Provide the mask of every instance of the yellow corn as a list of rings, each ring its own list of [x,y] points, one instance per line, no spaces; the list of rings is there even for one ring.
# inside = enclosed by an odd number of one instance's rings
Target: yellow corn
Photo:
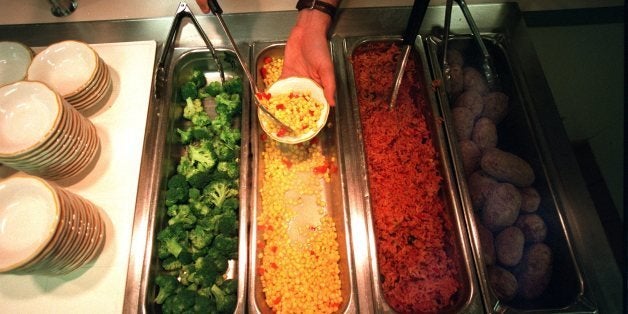
[[[264,172],[260,191],[262,208],[257,218],[258,229],[264,244],[258,256],[259,266],[257,270],[260,277],[267,304],[276,313],[332,313],[338,311],[343,301],[341,287],[339,266],[340,256],[335,223],[329,215],[325,198],[324,186],[329,180],[330,164],[335,163],[334,159],[327,159],[318,140],[295,145],[282,144],[267,138],[263,143],[262,161]],[[302,219],[306,211],[318,219]]]

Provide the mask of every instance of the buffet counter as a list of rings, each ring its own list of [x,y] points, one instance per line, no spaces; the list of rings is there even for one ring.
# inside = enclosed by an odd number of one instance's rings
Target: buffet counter
[[[578,273],[582,274],[580,293],[574,301],[582,305],[578,310],[586,312],[617,313],[622,312],[622,277],[606,239],[602,225],[589,195],[534,49],[526,33],[526,29],[518,5],[511,3],[474,5],[470,7],[481,32],[489,34],[502,34],[509,48],[506,59],[517,68],[516,79],[526,91],[524,98],[534,133],[544,154],[543,158],[545,173],[560,206],[561,213],[559,223],[566,232]],[[165,101],[159,101],[155,95],[157,87],[153,76],[146,111],[133,111],[138,117],[133,131],[143,139],[142,151],[134,154],[129,161],[138,168],[138,172],[126,173],[137,180],[135,204],[124,226],[113,226],[131,231],[129,241],[112,249],[126,250],[115,256],[128,256],[128,261],[117,271],[118,283],[125,277],[122,293],[109,296],[111,307],[99,302],[99,310],[105,312],[146,313],[147,280],[151,266],[152,237],[162,178],[156,175],[163,170],[163,147],[168,126],[169,104]],[[116,19],[53,23],[0,25],[0,40],[21,42],[32,47],[43,47],[62,40],[73,39],[96,45],[102,44],[138,42],[156,42],[153,75],[160,57],[172,22],[172,17],[153,17],[137,19]],[[348,8],[340,11],[332,36],[333,42],[343,42],[344,38],[364,37],[397,36],[403,32],[409,12],[409,7],[388,7],[384,8]],[[241,48],[248,55],[256,43],[280,42],[286,39],[296,16],[293,11],[228,14],[223,17]],[[351,225],[350,236],[353,240],[353,261],[348,261],[356,271],[349,276],[355,293],[351,300],[351,307],[357,312],[369,313],[377,311],[378,307],[370,297],[373,293],[366,244],[357,240],[367,236],[367,225]],[[87,308],[84,299],[53,299],[27,285],[9,292],[0,289],[0,299],[45,300],[49,308],[60,310]],[[419,33],[423,37],[438,33],[443,26],[444,6],[430,6]],[[230,50],[229,42],[213,16],[197,16],[215,47]],[[180,49],[193,49],[204,48],[203,41],[191,24],[184,23],[176,45]],[[490,312],[490,298],[481,298],[487,291],[473,291],[469,310]],[[451,28],[452,34],[469,34],[468,27],[461,13],[454,9]],[[364,191],[348,186],[345,196],[349,204],[364,202]],[[17,307],[16,302],[0,302],[0,312],[16,312],[29,307]],[[54,285],[64,286],[81,280],[81,274]],[[346,86],[347,78],[337,69],[338,86]],[[343,148],[349,159],[355,146],[351,144]],[[0,287],[12,282],[4,275],[0,275]],[[470,287],[477,288],[473,283],[484,280],[472,277]],[[348,97],[349,92],[340,89],[339,97]],[[76,294],[88,294],[90,289],[79,289]],[[336,58],[336,65],[346,66],[345,62]],[[355,178],[349,178],[348,183],[356,183]],[[469,265],[470,270],[478,265]]]

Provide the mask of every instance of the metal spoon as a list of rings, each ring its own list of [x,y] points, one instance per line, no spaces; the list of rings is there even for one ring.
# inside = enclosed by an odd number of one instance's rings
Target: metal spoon
[[[401,83],[409,55],[425,15],[427,8],[429,4],[429,0],[415,0],[408,20],[407,26],[403,35],[402,48],[401,56],[398,62],[394,78],[392,91],[389,104],[389,109],[394,108],[397,100],[398,93]]]

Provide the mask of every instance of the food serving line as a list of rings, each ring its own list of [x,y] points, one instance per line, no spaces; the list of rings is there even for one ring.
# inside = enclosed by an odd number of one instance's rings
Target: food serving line
[[[565,254],[572,254],[577,263],[576,272],[583,278],[572,278],[576,286],[572,302],[564,302],[567,310],[590,312],[617,312],[621,306],[621,293],[620,274],[614,262],[602,228],[579,171],[534,50],[526,36],[524,23],[516,6],[512,4],[474,5],[472,11],[482,32],[502,35],[507,43],[506,58],[517,70],[514,79],[524,88],[522,97],[529,114],[534,136],[538,138],[549,183],[560,207],[560,224],[566,231],[569,247]],[[159,199],[165,140],[168,131],[169,101],[157,101],[151,96],[148,105],[143,148],[140,160],[134,216],[127,227],[132,229],[128,254],[128,267],[125,281],[122,273],[114,285],[119,293],[115,304],[123,304],[122,311],[130,313],[152,312],[150,297],[155,295],[148,281],[155,261],[147,257],[151,250]],[[156,57],[162,53],[164,43],[172,22],[171,18],[161,19],[20,25],[0,27],[0,39],[22,41],[32,47],[41,47],[66,39],[79,39],[91,44],[156,40]],[[360,210],[364,202],[363,177],[353,175],[361,166],[353,155],[360,150],[359,143],[350,141],[344,144],[340,153],[346,161],[345,205],[350,213],[350,224],[347,230],[350,243],[349,279],[352,289],[346,309],[368,313],[381,309],[378,299],[370,297],[374,295],[369,256],[367,224],[354,222],[364,221],[364,212]],[[344,55],[343,45],[357,37],[370,38],[394,38],[403,32],[410,8],[380,8],[376,9],[349,9],[341,11],[333,31],[332,39],[338,86],[338,116],[351,117],[350,108],[342,105],[350,102],[349,78],[345,69],[348,65]],[[238,42],[245,58],[254,64],[258,55],[252,47],[259,47],[269,42],[280,42],[286,39],[293,22],[294,11],[248,14],[224,15],[225,19]],[[471,299],[464,309],[476,312],[487,311],[495,305],[480,276],[470,278]],[[213,17],[198,17],[214,45],[220,49],[229,50],[229,43]],[[176,45],[179,56],[187,51],[204,47],[202,39],[191,29],[191,25],[185,25]],[[429,7],[419,34],[426,36],[443,25],[444,7]],[[468,26],[460,13],[453,11],[451,32],[455,34],[469,34]],[[475,271],[477,256],[469,255],[466,260],[470,269]],[[246,280],[246,258],[240,269],[241,278]],[[238,290],[240,298],[245,295],[247,281]],[[470,243],[471,233],[462,235]],[[247,248],[240,248],[240,252],[247,256]],[[153,78],[151,95],[156,92]],[[574,304],[579,304],[578,308],[569,308]]]

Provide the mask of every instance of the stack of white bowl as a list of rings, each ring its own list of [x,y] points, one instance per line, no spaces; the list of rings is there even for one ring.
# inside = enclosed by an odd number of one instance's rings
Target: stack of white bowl
[[[91,122],[44,83],[31,81],[21,81],[0,88],[0,163],[30,174],[53,180],[68,178],[87,168],[97,155],[100,147],[100,141],[95,127]]]
[[[95,259],[101,252],[105,242],[106,225],[105,218],[100,210],[89,201],[74,193],[38,177],[25,175],[11,177],[0,181],[0,223],[0,272],[7,272],[19,274],[36,274],[55,275],[68,273]]]
[[[27,75],[27,71],[29,67],[34,54],[30,48],[19,42],[3,41],[0,44],[0,86],[6,85],[25,79]]]
[[[71,40],[56,43],[49,46],[34,57],[28,69],[28,80],[40,81],[45,83],[58,93],[79,111],[83,112],[92,107],[105,101],[112,84],[111,74],[107,65],[94,49],[85,43]]]

